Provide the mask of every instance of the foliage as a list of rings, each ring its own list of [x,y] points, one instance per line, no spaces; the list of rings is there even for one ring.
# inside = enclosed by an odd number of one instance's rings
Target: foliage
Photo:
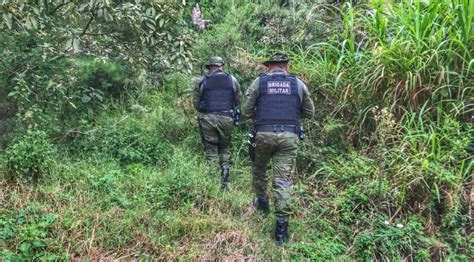
[[[7,159],[7,172],[11,177],[19,179],[35,180],[44,175],[48,174],[50,169],[53,164],[54,156],[54,147],[49,140],[47,134],[43,131],[28,131],[25,135],[16,139],[5,152]]]
[[[60,254],[57,255],[48,248],[53,240],[52,231],[57,218],[54,214],[49,213],[35,206],[29,206],[28,208],[19,210],[13,213],[0,215],[0,241],[4,243],[21,243],[18,247],[6,246],[0,253],[5,259],[10,261],[17,260],[27,260],[32,258],[44,260],[56,260],[66,258]],[[9,247],[15,249],[13,250],[7,249]]]
[[[186,57],[183,40],[187,37],[182,34],[182,25],[180,13],[184,4],[180,1],[155,2],[138,0],[131,2],[94,0],[87,3],[76,1],[57,3],[50,1],[37,2],[29,4],[24,1],[3,1],[1,8],[3,19],[2,27],[9,29],[11,33],[37,36],[42,41],[55,39],[60,41],[54,42],[47,42],[41,46],[55,55],[65,56],[71,54],[68,52],[92,54],[119,59],[126,59],[132,63],[156,63],[156,61],[150,61],[151,58],[161,58],[170,50],[175,57],[168,62],[176,62],[181,65],[178,60]],[[35,39],[30,39],[33,46],[38,46]],[[53,23],[55,27],[46,26]]]
[[[164,165],[168,163],[169,156],[173,154],[169,144],[168,145],[164,137],[160,136],[159,131],[152,127],[145,126],[140,122],[133,120],[129,120],[124,122],[113,124],[113,126],[96,127],[92,130],[86,131],[85,135],[80,135],[76,137],[76,152],[86,152],[116,159],[123,164],[140,163],[147,164]],[[97,127],[104,130],[97,131]]]
[[[104,97],[109,97],[118,98],[124,95],[127,87],[127,81],[126,83],[124,68],[120,65],[109,62],[95,61],[78,61],[80,72],[79,70],[78,77],[79,77],[77,85],[83,89],[83,93],[81,99],[83,103],[93,103],[95,102],[100,104],[104,101]]]
[[[3,144],[11,144],[0,156],[11,162],[22,177],[31,177],[37,170],[48,175],[39,184],[16,183],[0,178],[0,256],[13,260],[56,259],[113,260],[118,259],[163,260],[438,260],[469,261],[473,259],[469,198],[473,167],[472,150],[473,70],[473,0],[432,1],[335,1],[253,1],[102,1],[94,0],[87,3],[76,1],[53,2],[2,1],[0,32],[0,128],[5,128]],[[204,159],[195,121],[197,114],[192,106],[190,95],[202,63],[211,55],[224,56],[227,69],[239,79],[243,91],[264,68],[259,63],[277,48],[291,55],[290,70],[305,81],[317,106],[316,118],[304,121],[307,136],[300,146],[294,183],[294,214],[290,222],[291,242],[282,249],[273,244],[273,218],[258,215],[250,204],[252,197],[250,163],[245,153],[248,122],[236,128],[232,140],[231,187],[225,191],[219,191],[219,171]],[[207,28],[195,31],[190,18],[191,10],[197,2],[200,6]]]
[[[124,89],[135,84],[138,77],[142,68],[162,73],[178,70],[188,70],[192,68],[189,46],[191,42],[181,19],[181,11],[184,7],[182,1],[155,2],[138,0],[131,2],[94,0],[83,3],[79,1],[42,1],[30,3],[26,1],[3,1],[0,6],[1,53],[0,67],[3,73],[0,79],[2,86],[0,90],[1,103],[8,103],[6,120],[16,115],[18,128],[39,127],[45,130],[58,133],[63,132],[65,118],[82,114],[82,110],[75,110],[82,104],[86,104],[83,108],[96,109],[98,104],[102,105],[106,95],[119,97]],[[78,63],[66,58],[84,58],[93,56],[99,60],[94,63],[87,63],[85,59]],[[96,81],[99,76],[102,81]],[[127,81],[117,80],[127,78]],[[77,78],[81,83],[76,83]]]

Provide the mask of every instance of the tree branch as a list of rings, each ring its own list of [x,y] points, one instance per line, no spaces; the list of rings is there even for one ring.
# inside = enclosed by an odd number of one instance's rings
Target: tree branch
[[[93,13],[91,11],[91,16],[85,27],[82,32],[80,36],[84,36],[87,32],[88,29],[90,25],[94,19],[95,17]]]
[[[51,14],[51,15],[58,11],[61,8],[67,5],[73,3],[71,2],[67,2],[66,1],[62,2],[61,4],[59,4],[53,8],[49,14]]]

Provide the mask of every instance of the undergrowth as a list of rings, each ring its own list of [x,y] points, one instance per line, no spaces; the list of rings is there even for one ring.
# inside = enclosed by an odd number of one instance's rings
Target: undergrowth
[[[474,260],[471,215],[473,131],[473,28],[474,2],[469,0],[433,1],[371,1],[328,5],[311,1],[205,1],[198,1],[205,18],[212,21],[206,29],[187,32],[194,37],[193,48],[195,75],[181,72],[148,72],[120,59],[79,56],[33,68],[38,75],[0,77],[0,84],[12,84],[13,91],[0,100],[1,110],[7,102],[14,105],[4,112],[0,127],[10,131],[2,135],[0,154],[0,255],[2,260],[164,260],[349,260],[470,261]],[[281,49],[291,54],[291,70],[307,83],[317,108],[315,119],[304,121],[306,140],[300,144],[294,183],[293,217],[290,222],[291,241],[283,248],[277,247],[272,240],[274,220],[256,213],[251,204],[251,169],[246,150],[247,133],[250,123],[244,123],[235,129],[232,139],[231,186],[225,192],[219,189],[220,171],[205,161],[190,96],[200,65],[210,55],[223,55],[227,67],[241,82],[243,91],[263,69],[259,63],[270,51]],[[1,46],[25,48],[15,44],[29,38],[24,34]],[[37,48],[24,60],[40,61],[43,53]]]

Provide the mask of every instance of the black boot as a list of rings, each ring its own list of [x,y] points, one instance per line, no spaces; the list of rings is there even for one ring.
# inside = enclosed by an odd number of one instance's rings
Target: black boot
[[[221,170],[222,182],[221,186],[223,189],[227,188],[227,187],[229,183],[229,177],[230,175],[229,170],[229,166],[225,164],[223,166],[222,164]]]
[[[262,198],[255,197],[253,200],[253,204],[256,208],[258,210],[262,212],[263,214],[268,215],[269,213],[269,205],[268,200],[260,199]]]
[[[287,242],[289,237],[288,234],[288,222],[285,218],[277,216],[276,219],[275,239],[277,245],[281,245],[280,246]]]

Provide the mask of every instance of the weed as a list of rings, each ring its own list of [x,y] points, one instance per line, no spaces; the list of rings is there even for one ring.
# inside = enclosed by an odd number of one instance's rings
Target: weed
[[[53,163],[54,155],[54,147],[51,143],[46,133],[42,131],[28,131],[25,135],[18,138],[11,144],[5,153],[7,158],[7,172],[11,178],[30,180],[37,180],[40,176],[48,174]]]
[[[55,225],[57,217],[53,214],[48,213],[35,206],[29,206],[25,209],[21,209],[8,214],[2,214],[0,217],[0,242],[7,243],[20,243],[17,246],[8,244],[2,248],[1,255],[8,260],[27,260],[33,258],[43,260],[49,260],[66,259],[65,255],[50,249],[51,245],[54,241],[52,231]]]

